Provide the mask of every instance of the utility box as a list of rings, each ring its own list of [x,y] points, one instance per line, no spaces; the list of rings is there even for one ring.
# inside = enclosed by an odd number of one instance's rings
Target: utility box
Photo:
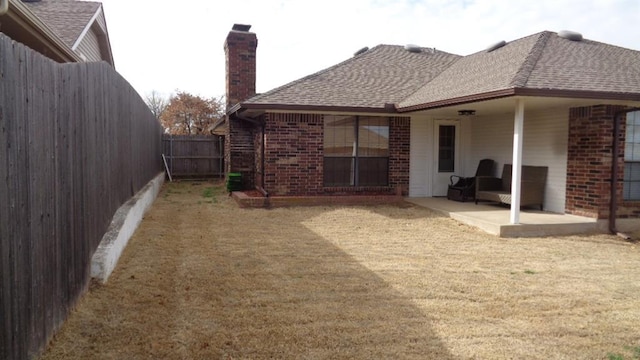
[[[226,184],[227,190],[230,193],[234,191],[238,191],[242,190],[242,174],[240,173],[228,173],[227,176],[227,180]]]

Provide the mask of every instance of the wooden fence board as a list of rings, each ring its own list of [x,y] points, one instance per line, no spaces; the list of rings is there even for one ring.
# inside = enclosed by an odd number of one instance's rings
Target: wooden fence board
[[[167,160],[169,170],[173,178],[197,177],[201,178],[206,177],[224,177],[224,137],[215,135],[171,135],[165,134],[163,137],[163,153]]]
[[[91,257],[117,208],[162,170],[162,128],[144,102],[130,85],[106,63],[57,64],[0,34],[0,314],[0,359],[29,358],[39,353],[88,285]]]

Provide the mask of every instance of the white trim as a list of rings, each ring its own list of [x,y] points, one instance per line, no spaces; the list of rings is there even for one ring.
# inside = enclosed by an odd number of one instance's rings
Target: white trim
[[[516,98],[514,122],[513,147],[511,197],[510,220],[510,224],[518,224],[520,215],[521,176],[522,155],[523,145],[524,117],[524,100]]]
[[[77,47],[78,47],[82,40],[90,30],[93,24],[102,11],[102,4],[98,9],[89,21],[81,33],[76,40],[71,48],[74,52],[75,51]]]

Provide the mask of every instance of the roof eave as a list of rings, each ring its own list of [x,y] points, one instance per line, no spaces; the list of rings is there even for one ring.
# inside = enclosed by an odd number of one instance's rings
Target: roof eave
[[[309,105],[281,104],[240,103],[227,110],[227,114],[248,111],[256,112],[257,111],[261,113],[272,111],[280,111],[293,112],[297,111],[304,112],[316,112],[320,113],[333,112],[356,113],[364,113],[387,114],[391,115],[398,114],[398,112],[394,104],[387,104],[383,107],[370,107],[348,106]]]
[[[634,101],[640,101],[640,92],[633,93],[629,92],[594,91],[578,90],[543,89],[524,88],[517,89],[515,95],[526,96],[549,97],[568,98],[591,99],[613,100]]]
[[[502,98],[506,97],[515,96],[547,97],[589,99],[615,100],[632,101],[640,101],[640,93],[629,93],[596,91],[572,90],[548,89],[515,88],[506,89],[441,100],[397,108],[398,112],[402,113],[446,107]]]
[[[11,16],[14,20],[22,24],[25,30],[31,33],[43,42],[48,44],[49,49],[62,59],[69,62],[81,62],[82,60],[73,50],[66,45],[62,39],[58,37],[52,29],[38,18],[29,8],[20,1],[13,0],[9,0],[9,8],[8,13],[3,16]]]
[[[463,104],[506,97],[517,95],[515,93],[515,89],[503,89],[505,90],[500,90],[454,98],[440,100],[432,102],[402,107],[397,108],[398,112],[403,113],[431,109]]]

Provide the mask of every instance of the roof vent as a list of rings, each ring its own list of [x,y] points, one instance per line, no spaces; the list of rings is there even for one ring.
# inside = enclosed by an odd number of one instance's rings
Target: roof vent
[[[408,44],[403,48],[407,51],[413,53],[420,53],[422,52],[422,48],[420,46],[413,44]]]
[[[502,40],[503,41],[500,41],[490,45],[490,46],[486,48],[486,52],[491,52],[506,45],[506,41]]]
[[[369,49],[369,47],[364,47],[360,49],[353,54],[354,57],[364,53],[368,51]]]
[[[572,31],[566,30],[561,30],[558,34],[559,37],[573,41],[582,41],[583,37],[580,33]]]

